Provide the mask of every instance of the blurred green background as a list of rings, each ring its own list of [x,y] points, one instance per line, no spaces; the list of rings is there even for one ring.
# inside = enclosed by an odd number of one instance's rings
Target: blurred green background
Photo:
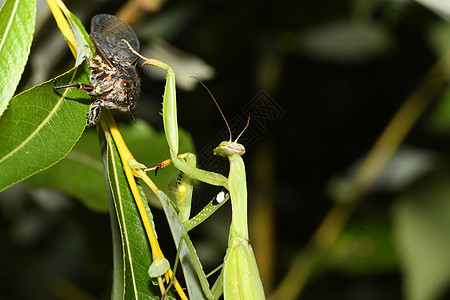
[[[239,141],[247,147],[245,157],[249,189],[251,241],[256,253],[267,296],[275,292],[290,269],[298,267],[293,263],[335,203],[348,180],[402,104],[420,85],[426,73],[450,46],[450,24],[415,1],[404,0],[304,1],[143,1],[80,1],[64,1],[67,6],[88,28],[91,17],[98,13],[116,14],[133,26],[141,42],[141,51],[145,56],[159,59],[173,66],[178,80],[178,114],[180,126],[190,133],[197,149],[199,164],[204,168],[226,173],[226,161],[211,160],[211,148],[227,137],[223,121],[209,96],[190,75],[201,79],[213,93],[232,126],[234,135],[241,131],[247,118],[251,116],[250,127]],[[355,206],[341,206],[351,217],[337,240],[318,257],[311,256],[302,266],[312,266],[301,294],[293,291],[294,299],[448,299],[450,295],[450,181],[449,132],[450,94],[444,84],[419,95],[423,101],[432,100],[375,183]],[[109,219],[107,214],[89,209],[79,200],[80,196],[66,191],[57,184],[36,177],[0,192],[0,299],[107,299],[111,295],[112,255]],[[70,69],[73,59],[44,1],[38,1],[36,30],[29,61],[20,86],[21,91]],[[206,270],[210,270],[221,263],[226,246],[230,208],[226,206],[205,225],[194,231],[193,236]],[[144,120],[157,130],[161,130],[160,104],[162,100],[164,73],[141,70],[143,86],[135,117]],[[154,209],[155,221],[163,250],[173,257],[173,244],[162,212]],[[195,190],[193,212],[198,211],[219,191],[200,184]],[[84,142],[101,159],[94,130],[87,130]],[[135,125],[129,115],[117,115],[117,119],[131,127]],[[134,143],[137,151],[143,151],[138,136]],[[99,191],[105,190],[104,182],[99,181]]]

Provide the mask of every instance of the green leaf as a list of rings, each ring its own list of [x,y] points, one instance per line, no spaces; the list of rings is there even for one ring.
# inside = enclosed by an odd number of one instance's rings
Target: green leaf
[[[21,181],[38,172],[48,168],[63,158],[72,148],[83,132],[86,122],[86,115],[90,98],[87,94],[74,88],[55,91],[53,89],[53,81],[51,80],[32,88],[12,98],[6,111],[0,120],[0,167],[2,171],[0,175],[0,191],[11,185]],[[62,85],[77,82],[89,82],[88,78],[90,71],[85,63],[56,78],[57,84]],[[86,32],[78,19],[72,15],[71,24],[80,47],[81,51],[85,51],[84,46],[91,43]]]
[[[447,88],[442,94],[439,101],[433,109],[432,113],[429,116],[427,124],[429,129],[431,129],[433,133],[435,133],[447,136],[450,132],[450,121],[448,117],[450,113],[450,89]]]
[[[154,58],[164,62],[171,66],[176,74],[176,84],[180,89],[187,90],[193,90],[198,84],[197,80],[193,80],[193,77],[203,81],[212,79],[215,75],[215,71],[213,67],[209,65],[202,59],[178,49],[161,39],[153,38],[151,43],[147,46],[143,47],[142,53],[146,56]],[[150,76],[156,79],[164,78],[163,73],[160,69],[154,68],[143,68],[143,72],[145,72]]]
[[[386,272],[397,268],[397,256],[394,249],[391,226],[387,221],[380,220],[371,218],[371,219],[354,220],[348,224],[336,242],[327,256],[327,263],[349,275],[360,276],[370,274]]]
[[[76,198],[81,200],[89,209],[100,212],[107,212],[109,208],[108,203],[108,199],[103,166],[98,144],[98,138],[96,133],[92,130],[88,130],[82,136],[69,154],[57,164],[48,169],[36,174],[29,178],[26,182],[31,188],[40,188],[59,189]]]
[[[180,262],[182,266],[184,276],[189,294],[189,299],[206,299],[204,294],[194,266],[195,264],[187,246],[186,247],[186,243],[182,243],[180,254]],[[187,234],[177,216],[177,215],[172,206],[169,199],[167,197],[162,191],[158,191],[158,195],[162,203],[165,214],[168,221],[172,236],[177,247],[178,248],[183,235],[187,235]]]
[[[9,106],[0,120],[0,167],[2,171],[0,175],[0,191],[7,187],[51,166],[63,158],[72,148],[83,132],[86,122],[86,114],[88,110],[89,97],[86,93],[73,88],[54,92],[52,80],[32,88],[14,97]],[[89,72],[86,63],[60,76],[57,80],[58,85],[75,82],[87,82]]]
[[[99,137],[101,142],[104,162],[109,182],[108,188],[113,210],[110,214],[113,234],[114,264],[113,299],[143,299],[141,298],[158,299],[154,296],[159,294],[158,287],[152,285],[148,270],[152,262],[150,246],[147,239],[144,227],[123,170],[120,158],[111,136],[107,133],[105,133],[99,128]],[[145,205],[146,199],[143,199]]]
[[[311,56],[326,60],[349,63],[357,63],[369,60],[384,54],[392,49],[393,41],[392,37],[387,29],[380,25],[373,22],[334,21],[322,24],[308,29],[300,34],[299,39],[299,50]]]
[[[395,208],[395,228],[395,235],[400,261],[405,275],[405,299],[415,300],[438,299],[450,282],[450,262],[449,258],[450,248],[450,237],[449,233],[450,223],[450,187],[447,181],[450,175],[446,166],[447,170],[433,172],[417,183],[413,187],[408,193],[401,198]]]
[[[420,3],[442,17],[443,18],[448,21],[450,21],[450,6],[448,1],[446,0],[415,0]]]
[[[6,108],[18,85],[29,55],[34,30],[36,9],[36,4],[35,0],[26,1],[14,0],[6,0],[0,11],[0,87],[0,117]]]
[[[68,20],[72,30],[73,31],[77,42],[79,46],[78,48],[76,61],[76,65],[80,64],[84,58],[86,54],[86,46],[87,44],[90,48],[92,53],[95,53],[95,48],[93,45],[92,41],[90,39],[89,35],[84,28],[82,23],[81,22],[76,16],[71,13],[69,14],[69,18]]]
[[[82,136],[69,154],[57,164],[48,169],[34,175],[27,179],[27,184],[32,188],[40,188],[59,189],[76,198],[82,201],[85,206],[92,210],[105,213],[108,209],[108,200],[105,179],[101,157],[98,147],[98,139],[96,133],[91,130],[87,130]],[[124,136],[128,146],[139,159],[147,164],[155,165],[161,161],[168,157],[167,143],[163,132],[157,132],[142,120],[138,120],[130,125],[120,124],[119,127]],[[153,173],[149,174],[160,188],[170,194],[171,186],[175,185],[179,171],[171,166],[160,171],[155,178]],[[180,132],[181,146],[185,150],[193,153],[193,141],[185,131]],[[156,198],[151,191],[146,191],[149,198]],[[142,147],[142,145],[150,145],[147,147]],[[160,203],[158,199],[158,207]]]

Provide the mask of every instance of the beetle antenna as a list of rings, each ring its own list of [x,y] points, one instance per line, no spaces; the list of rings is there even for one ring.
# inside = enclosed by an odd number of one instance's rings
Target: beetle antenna
[[[129,110],[129,112],[131,115],[134,121],[135,125],[137,124],[136,120],[133,113]]]
[[[230,127],[218,103],[211,92],[201,80],[193,76],[190,77],[192,77],[198,81],[207,91],[213,100],[220,113],[223,118],[225,122],[229,133],[230,138],[230,142],[232,139],[232,135]]]

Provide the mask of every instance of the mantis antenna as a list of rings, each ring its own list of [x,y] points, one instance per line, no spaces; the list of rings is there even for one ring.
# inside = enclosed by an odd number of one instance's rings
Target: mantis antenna
[[[217,107],[226,124],[229,134],[230,138],[230,142],[232,139],[232,135],[230,127],[218,103],[211,92],[208,88],[202,81],[195,77],[192,78],[194,78],[205,88],[213,100]],[[247,128],[248,128],[250,120],[250,116],[249,116],[245,127],[238,136],[235,141],[236,143],[238,140]]]
[[[192,78],[194,78],[205,88],[210,95],[219,111],[225,122],[229,133],[230,138],[230,142],[232,139],[232,135],[231,130],[227,121],[218,103],[211,92],[202,81],[195,77]]]
[[[238,140],[247,128],[248,128],[250,120],[250,116],[249,115],[246,126],[244,128],[238,136],[235,141],[236,143]]]

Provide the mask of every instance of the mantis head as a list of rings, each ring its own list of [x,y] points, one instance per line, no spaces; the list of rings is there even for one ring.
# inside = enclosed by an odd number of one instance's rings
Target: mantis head
[[[228,157],[236,154],[242,156],[245,152],[245,148],[243,145],[236,142],[228,141],[224,141],[219,144],[219,146],[214,149],[214,155],[222,156],[223,157]]]

